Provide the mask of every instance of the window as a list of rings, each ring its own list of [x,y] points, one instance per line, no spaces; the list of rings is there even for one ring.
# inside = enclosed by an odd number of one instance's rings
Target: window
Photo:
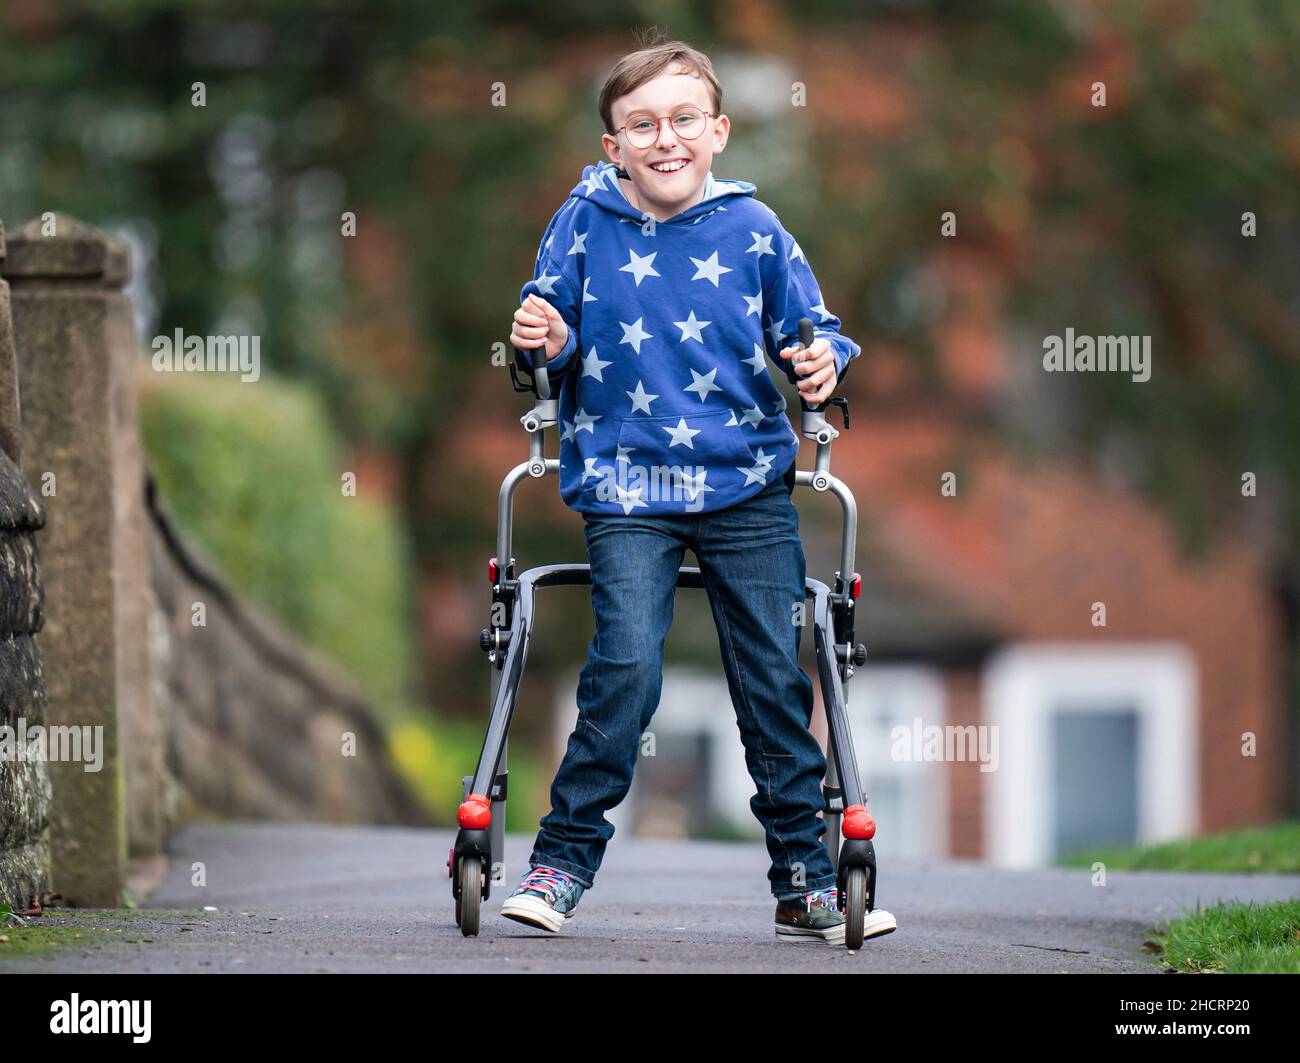
[[[1000,763],[984,785],[987,858],[1005,867],[1047,866],[1063,849],[1105,842],[1105,835],[1143,845],[1194,834],[1198,827],[1198,721],[1195,662],[1187,648],[1176,643],[1080,645],[1061,643],[1012,646],[996,655],[985,670],[984,717],[999,731]]]

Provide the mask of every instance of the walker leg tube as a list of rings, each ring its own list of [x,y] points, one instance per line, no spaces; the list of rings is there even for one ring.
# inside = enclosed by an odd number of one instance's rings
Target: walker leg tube
[[[510,638],[495,697],[487,731],[474,776],[475,793],[489,794],[504,756],[505,745],[527,656],[533,618],[533,588],[530,580],[519,581]]]
[[[831,798],[828,803],[823,815],[827,828],[824,838],[833,871],[838,869],[840,842],[840,812],[836,806],[842,807],[842,800]],[[839,790],[838,773],[832,748],[832,740],[828,734],[826,758],[827,768],[823,790],[833,794]]]
[[[505,798],[498,799],[492,794],[491,808],[492,812],[489,830],[489,843],[493,860],[486,864],[488,881],[503,881],[505,876],[504,853],[504,830]],[[490,704],[495,707],[500,689],[502,672],[494,664],[490,671]],[[507,763],[508,755],[508,732],[507,739],[503,740],[497,775],[505,786],[505,777],[508,773]]]
[[[829,594],[824,584],[815,587],[814,634],[818,667],[828,727],[828,755],[827,786],[831,790],[837,785],[841,793],[840,808],[846,809],[856,805],[865,805],[847,713],[844,685],[841,681],[840,664],[835,651],[835,634]],[[849,872],[855,868],[864,869],[866,876],[865,904],[868,912],[875,908],[877,871],[874,846],[870,838],[852,837],[841,840],[839,836],[841,815],[828,813],[828,846],[838,847],[837,857],[833,860],[839,889],[844,892]],[[833,839],[829,836],[832,826],[835,832]]]
[[[483,895],[485,899],[490,896],[490,884],[494,877],[494,863],[502,859],[504,836],[504,776],[498,776],[505,764],[507,738],[525,662],[532,627],[533,587],[529,580],[519,580],[506,655],[499,675],[494,675],[492,710],[475,772],[469,785],[470,793],[485,795],[491,801],[492,815],[486,830],[459,828],[453,848],[456,857],[467,854],[480,856],[486,871]]]
[[[493,858],[488,867],[488,879],[498,881],[504,881],[505,875],[504,850],[504,829],[506,809],[506,790],[508,786],[508,735],[503,741],[496,776],[501,792],[500,797],[494,797],[492,801],[492,816],[489,831],[490,844]]]
[[[814,607],[814,636],[817,660],[829,735],[828,742],[834,757],[828,759],[828,779],[830,775],[830,760],[833,759],[838,773],[838,785],[843,790],[843,807],[863,803],[860,781],[844,699],[844,689],[840,681],[839,664],[835,652],[834,631],[828,593],[824,587],[817,589]]]

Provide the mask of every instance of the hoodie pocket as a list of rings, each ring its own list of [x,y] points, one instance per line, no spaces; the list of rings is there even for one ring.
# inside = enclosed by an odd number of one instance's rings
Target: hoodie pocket
[[[651,466],[684,469],[687,475],[695,474],[695,466],[724,471],[755,465],[755,458],[742,433],[743,428],[731,408],[700,413],[686,412],[660,416],[628,417],[621,422],[617,444],[620,454],[626,454],[627,464],[650,469],[650,475],[677,475],[676,472],[655,472]]]

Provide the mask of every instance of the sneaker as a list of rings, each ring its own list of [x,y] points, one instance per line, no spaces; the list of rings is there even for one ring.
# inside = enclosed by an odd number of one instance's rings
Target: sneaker
[[[788,941],[822,940],[839,945],[844,945],[844,918],[839,906],[839,890],[833,886],[806,895],[802,898],[778,901],[774,925],[777,938]],[[882,909],[875,909],[864,914],[864,940],[890,933],[897,929],[897,923],[892,914]]]
[[[838,906],[838,889],[834,886],[809,893],[800,898],[778,900],[774,922],[775,933],[779,939],[789,941],[820,940],[842,945],[844,941],[844,917]]]
[[[544,865],[529,868],[517,888],[502,904],[501,915],[516,921],[553,932],[558,930],[572,914],[585,888],[563,870]]]
[[[886,910],[880,909],[874,909],[865,913],[864,926],[864,940],[888,934],[897,929],[897,924],[894,916]]]

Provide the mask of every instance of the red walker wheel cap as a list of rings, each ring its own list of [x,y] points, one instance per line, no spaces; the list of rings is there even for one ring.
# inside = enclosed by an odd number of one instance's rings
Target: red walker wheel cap
[[[842,822],[842,833],[845,838],[862,839],[870,839],[874,837],[876,826],[874,819],[864,805],[853,805],[844,810]]]
[[[491,818],[490,803],[486,795],[476,794],[470,794],[468,798],[459,806],[457,816],[458,825],[465,829],[486,829],[490,826]]]

